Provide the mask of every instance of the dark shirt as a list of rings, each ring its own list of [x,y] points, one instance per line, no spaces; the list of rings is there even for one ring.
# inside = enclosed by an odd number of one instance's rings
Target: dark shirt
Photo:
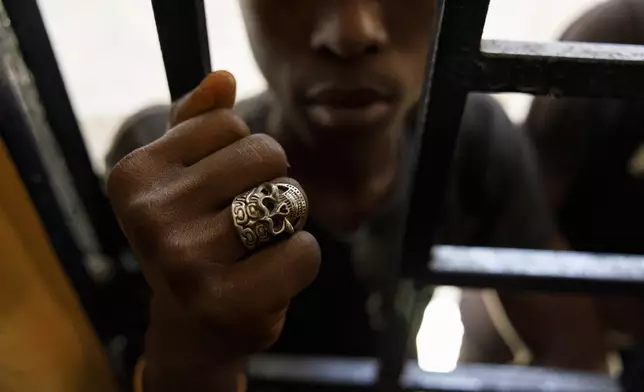
[[[528,248],[546,248],[556,235],[546,207],[531,146],[523,134],[514,127],[496,101],[486,96],[472,94],[468,100],[463,118],[460,137],[444,208],[443,219],[436,242],[444,244]],[[403,213],[402,194],[394,191],[377,214],[353,233],[329,233],[317,227],[313,219],[309,219],[306,229],[316,237],[322,249],[322,264],[316,281],[291,302],[283,334],[271,351],[283,353],[327,355],[372,356],[378,354],[377,333],[371,327],[374,315],[367,310],[367,301],[374,292],[372,281],[382,280],[385,265],[393,256],[391,243],[396,225]],[[141,145],[140,141],[147,143],[163,134],[158,128],[167,118],[167,113],[156,108],[133,117],[118,134],[108,156],[107,167],[111,167],[122,157]],[[264,94],[238,104],[235,109],[254,133],[265,133],[271,98]],[[409,179],[414,160],[412,144],[415,125],[410,121],[401,145],[400,166],[396,189],[402,189]]]

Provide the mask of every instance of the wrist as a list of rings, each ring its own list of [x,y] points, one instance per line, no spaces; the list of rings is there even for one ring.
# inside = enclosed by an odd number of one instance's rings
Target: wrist
[[[231,354],[222,343],[222,338],[219,334],[204,330],[202,325],[187,316],[167,298],[161,299],[157,296],[152,298],[150,324],[146,336],[145,364],[142,373],[143,392],[176,392],[195,391],[239,392],[240,387],[245,387],[244,368],[245,357]]]

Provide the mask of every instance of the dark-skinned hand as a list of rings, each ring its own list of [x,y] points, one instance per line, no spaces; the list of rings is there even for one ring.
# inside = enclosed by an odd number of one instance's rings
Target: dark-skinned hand
[[[128,155],[112,170],[108,182],[108,194],[120,223],[135,253],[153,293],[149,327],[146,337],[144,388],[146,392],[185,391],[234,391],[243,389],[243,362],[248,355],[268,348],[279,337],[289,301],[314,280],[320,263],[320,252],[316,239],[304,231],[250,253],[241,242],[232,221],[230,203],[235,196],[265,182],[278,180],[299,186],[294,180],[286,178],[288,165],[285,153],[277,141],[266,135],[251,135],[247,125],[232,112],[235,99],[235,80],[228,72],[216,72],[209,75],[198,88],[173,106],[169,131],[161,139]]]

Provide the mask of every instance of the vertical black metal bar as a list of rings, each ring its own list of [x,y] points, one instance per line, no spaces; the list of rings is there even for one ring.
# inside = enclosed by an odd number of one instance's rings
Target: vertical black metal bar
[[[462,117],[468,93],[472,90],[472,83],[478,71],[476,61],[480,55],[480,42],[488,10],[489,0],[446,0],[443,20],[436,50],[433,72],[429,77],[420,113],[421,147],[412,184],[413,189],[408,211],[415,212],[408,215],[402,261],[404,274],[413,274],[425,269],[441,218],[441,213],[457,142]]]
[[[401,217],[397,223],[399,231],[392,250],[388,284],[383,290],[382,313],[386,321],[386,328],[382,335],[381,347],[377,385],[379,391],[395,391],[399,386],[399,381],[406,359],[413,314],[402,314],[400,309],[396,307],[397,298],[400,294],[400,284],[402,268],[402,249],[404,241],[406,217]],[[438,36],[443,22],[444,0],[438,0],[437,5],[437,15],[429,15],[435,19],[430,22],[435,24],[429,38],[430,49],[427,60],[426,73],[426,90],[431,82],[437,50]],[[410,301],[415,304],[415,292],[407,293]],[[424,92],[420,102],[424,102],[424,95],[428,93]],[[411,291],[415,290],[415,281]],[[409,193],[405,197],[409,199]]]
[[[78,247],[66,222],[51,185],[49,177],[39,153],[38,147],[31,131],[29,121],[19,102],[8,75],[0,68],[0,102],[2,106],[0,113],[0,134],[7,150],[20,176],[39,215],[41,221],[49,237],[50,242],[62,266],[78,295],[79,300],[100,337],[105,337],[98,318],[97,300],[95,287],[90,277],[84,267],[84,255]]]
[[[432,38],[433,47],[428,56],[426,85],[420,101],[418,138],[416,146],[420,150],[409,195],[409,209],[404,224],[400,229],[398,260],[392,260],[392,278],[398,281],[401,272],[408,276],[418,272],[426,272],[426,266],[440,220],[444,194],[446,190],[463,112],[472,81],[475,75],[474,60],[480,56],[480,43],[490,0],[441,0],[439,23]],[[399,294],[397,288],[390,287],[384,300],[383,311],[388,321],[384,341],[378,385],[379,390],[390,391],[399,389],[399,379],[406,359],[409,337],[409,326],[394,307],[395,295]]]
[[[203,0],[152,0],[153,8],[169,86],[172,100],[177,100],[196,87],[211,70],[211,64],[209,51],[206,18]]]
[[[47,120],[61,150],[66,165],[72,176],[76,190],[95,230],[103,253],[116,259],[126,243],[102,187],[101,182],[93,170],[76,117],[74,113],[36,0],[4,0],[3,2],[19,44],[23,59],[33,76]]]

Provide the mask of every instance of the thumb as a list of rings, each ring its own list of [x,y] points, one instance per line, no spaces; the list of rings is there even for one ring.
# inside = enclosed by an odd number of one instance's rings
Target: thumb
[[[218,71],[208,74],[198,87],[173,104],[170,115],[170,125],[173,126],[192,118],[213,110],[220,109],[230,109],[234,106],[236,95],[236,82],[234,76],[230,73],[226,71]]]

